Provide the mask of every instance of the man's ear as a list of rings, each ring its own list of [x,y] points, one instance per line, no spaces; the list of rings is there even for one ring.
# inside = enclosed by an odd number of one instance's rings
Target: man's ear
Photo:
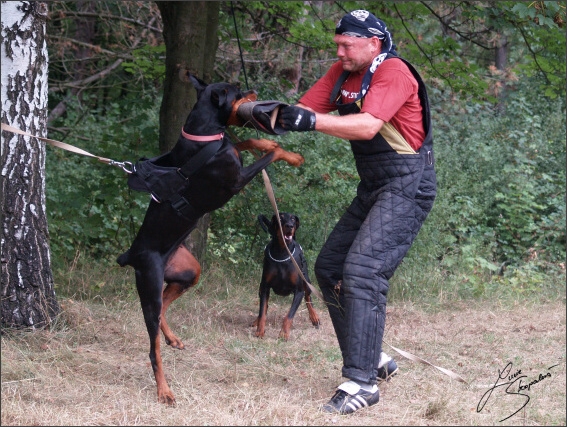
[[[371,49],[376,56],[381,52],[382,46],[382,41],[376,37],[372,37],[370,40]]]

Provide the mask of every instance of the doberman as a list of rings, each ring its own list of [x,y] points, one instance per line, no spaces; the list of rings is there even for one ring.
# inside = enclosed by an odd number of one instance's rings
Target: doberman
[[[245,99],[253,101],[257,98],[254,91],[243,93],[234,85],[226,83],[208,84],[188,73],[189,79],[197,91],[197,101],[186,120],[177,143],[166,157],[171,166],[181,167],[207,144],[222,139],[222,144],[216,153],[197,171],[192,175],[180,195],[191,208],[181,211],[175,208],[174,203],[151,200],[140,228],[130,248],[116,259],[120,266],[130,265],[134,268],[136,285],[150,341],[149,356],[155,377],[159,402],[175,406],[175,398],[165,378],[160,349],[160,328],[168,345],[178,349],[184,349],[184,344],[171,330],[165,318],[166,311],[170,304],[198,282],[201,271],[199,263],[183,243],[202,216],[223,206],[259,173],[271,163],[282,160],[297,168],[305,161],[300,154],[285,151],[275,141],[263,139],[250,139],[234,144],[224,132],[228,125],[242,125],[235,117],[236,107]],[[241,151],[256,149],[266,154],[247,167],[243,167]]]
[[[280,212],[281,232],[275,213],[270,222],[265,215],[258,215],[258,219],[262,228],[270,234],[272,238],[265,248],[264,253],[263,269],[259,292],[260,303],[258,316],[251,326],[257,326],[255,335],[260,338],[264,336],[270,289],[273,289],[276,294],[282,296],[287,296],[293,293],[293,298],[290,310],[284,318],[279,337],[288,341],[293,320],[301,301],[304,297],[312,324],[318,329],[320,321],[311,301],[311,291],[299,273],[289,254],[291,253],[306,280],[310,281],[308,274],[307,262],[300,244],[296,240],[295,233],[301,223],[296,215]]]

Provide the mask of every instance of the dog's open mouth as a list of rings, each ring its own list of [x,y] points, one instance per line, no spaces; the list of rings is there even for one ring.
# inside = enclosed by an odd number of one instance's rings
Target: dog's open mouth
[[[287,245],[288,245],[292,242],[293,238],[293,235],[291,233],[287,233],[285,234],[284,235],[284,239]]]

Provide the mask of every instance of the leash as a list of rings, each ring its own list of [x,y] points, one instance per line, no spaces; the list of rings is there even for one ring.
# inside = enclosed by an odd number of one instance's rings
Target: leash
[[[431,363],[426,360],[414,355],[413,354],[395,347],[390,344],[383,339],[382,341],[395,351],[406,359],[433,367],[437,369],[452,378],[467,385],[469,384],[459,375],[448,369],[437,366]],[[270,183],[269,178],[265,170],[262,170],[265,185],[269,198],[277,217],[281,233],[284,234],[282,229],[276,202],[272,187]],[[301,270],[295,261],[286,245],[286,249],[290,255],[290,257],[297,269],[300,275],[310,288],[322,301],[326,303],[321,294],[320,291],[315,288],[306,280],[301,271]]]
[[[437,366],[431,363],[426,360],[412,354],[403,350],[397,348],[393,346],[387,342],[383,339],[382,341],[399,354],[405,358],[422,364],[428,365],[439,370],[443,373],[454,379],[467,385],[469,385],[462,377],[452,371],[448,369]]]
[[[283,235],[283,231],[280,220],[279,213],[272,186],[267,173],[263,168],[262,174],[266,191],[271,204],[278,222],[278,226],[282,235]],[[295,260],[287,245],[285,245],[286,250],[297,271],[302,279],[307,285],[313,294],[323,301],[325,301],[320,291],[309,282],[302,273],[301,269]],[[240,142],[240,140],[231,130],[227,128],[226,131],[234,141]],[[257,158],[259,156],[255,153],[251,153]]]
[[[279,213],[272,186],[266,171],[263,168],[262,174],[267,194],[269,199],[271,203],[276,216],[280,232],[283,236],[283,231],[280,220]],[[324,302],[325,301],[320,291],[316,288],[306,279],[301,270],[301,269],[295,260],[286,244],[284,245],[288,253],[290,258],[297,270],[299,274],[302,279],[307,285],[311,291],[315,295]]]
[[[266,171],[263,168],[262,174],[266,190],[267,193],[275,213],[280,231],[283,234],[279,213],[270,181]],[[244,64],[244,60],[240,43],[240,38],[236,21],[233,1],[230,1],[231,9],[240,55],[241,63],[247,90],[249,90],[248,80],[246,74],[246,68]],[[325,301],[320,291],[311,284],[304,276],[299,266],[291,254],[286,244],[285,246],[287,251],[294,265],[303,281],[305,282],[313,294],[314,294],[322,301]],[[235,141],[239,141],[238,137],[227,128],[227,131]],[[257,157],[255,153],[252,154]]]
[[[68,151],[94,158],[103,163],[122,168],[126,173],[132,173],[132,163],[127,161],[125,162],[120,162],[110,159],[94,155],[84,150],[63,142],[42,137],[31,134],[6,124],[2,122],[1,129],[13,133],[35,138],[48,144]]]

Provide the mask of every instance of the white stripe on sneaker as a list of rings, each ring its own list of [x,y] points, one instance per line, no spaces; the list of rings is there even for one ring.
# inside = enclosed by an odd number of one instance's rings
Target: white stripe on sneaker
[[[353,399],[349,402],[348,402],[346,406],[348,406],[353,412],[363,407],[367,407],[368,405],[365,399],[360,396],[353,396]]]
[[[353,396],[357,399],[365,406],[367,407],[368,405],[367,401],[361,396],[357,396],[359,395],[355,396]]]

